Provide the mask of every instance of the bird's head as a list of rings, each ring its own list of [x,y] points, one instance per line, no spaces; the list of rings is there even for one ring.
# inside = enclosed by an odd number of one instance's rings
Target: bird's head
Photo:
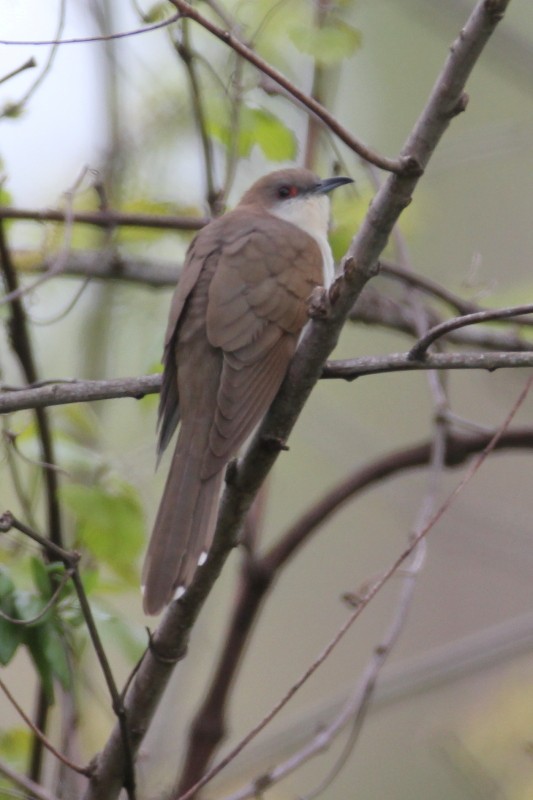
[[[313,235],[326,235],[329,221],[329,202],[328,193],[337,187],[353,182],[351,178],[341,177],[321,179],[312,171],[302,168],[288,168],[267,174],[253,184],[240,201],[239,206],[254,206],[297,226]]]

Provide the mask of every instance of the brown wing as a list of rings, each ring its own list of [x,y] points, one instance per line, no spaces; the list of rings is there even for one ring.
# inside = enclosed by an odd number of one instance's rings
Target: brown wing
[[[181,275],[172,299],[165,338],[164,354],[162,359],[164,367],[158,414],[159,437],[157,451],[159,459],[170,441],[180,419],[179,399],[177,377],[175,338],[187,300],[198,280],[201,271],[210,257],[215,255],[220,243],[220,220],[216,220],[204,228],[194,239],[188,249]]]
[[[314,287],[322,282],[322,258],[319,247],[309,235],[294,226],[279,219],[237,210],[224,218],[239,235],[225,240],[210,287],[207,315],[207,333],[210,344],[223,350],[224,357],[215,416],[210,434],[208,451],[204,458],[202,478],[207,478],[219,470],[235,453],[268,408],[279,388],[297,344],[299,334],[307,320],[307,300]]]

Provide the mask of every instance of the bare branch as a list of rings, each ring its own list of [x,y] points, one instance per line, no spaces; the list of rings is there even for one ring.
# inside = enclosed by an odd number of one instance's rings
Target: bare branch
[[[61,277],[82,277],[94,279],[102,279],[119,280],[127,282],[140,283],[148,287],[161,288],[174,287],[180,275],[180,266],[170,261],[157,261],[136,257],[129,255],[125,256],[113,249],[108,249],[104,251],[86,251],[76,250],[71,252],[67,263],[61,273]],[[29,264],[25,263],[19,267],[19,273],[24,272],[30,273],[48,271],[52,262],[52,258],[46,258],[41,261]]]
[[[57,796],[52,794],[32,780],[17,772],[4,761],[0,761],[0,773],[14,784],[25,791],[29,795],[36,800],[60,800]]]
[[[55,43],[51,48],[44,66],[40,73],[19,101],[8,103],[0,113],[0,117],[4,117],[15,114],[20,114],[24,107],[35,93],[51,71],[57,52],[57,47]],[[56,40],[60,37],[64,27],[65,17],[66,0],[61,0],[59,8],[58,22],[56,28]],[[34,60],[31,58],[28,65]]]
[[[72,38],[59,40],[58,39],[46,40],[0,40],[0,45],[15,46],[43,46],[73,44],[79,44],[114,40],[126,38],[151,32],[168,26],[180,19],[182,15],[177,13],[165,20],[130,31],[101,36]]]
[[[33,57],[31,57],[20,66],[0,78],[0,84],[4,83],[26,70],[34,68],[38,65],[36,61]]]
[[[137,378],[121,378],[109,380],[84,381],[80,380],[48,382],[44,385],[38,385],[34,388],[10,390],[3,387],[4,391],[0,393],[0,414],[30,408],[40,408],[48,406],[115,398],[128,397],[140,399],[146,395],[158,392],[161,384],[161,374],[156,374]]]
[[[0,207],[0,219],[25,220],[40,222],[66,222],[70,218],[74,223],[87,224],[102,228],[109,229],[120,226],[131,227],[142,227],[156,229],[194,231],[201,229],[209,222],[208,218],[171,215],[144,214],[124,212],[108,209],[96,211],[72,211],[70,217],[67,211],[59,209],[19,209],[11,207]]]
[[[177,53],[184,64],[189,83],[192,109],[197,130],[202,147],[204,163],[204,171],[206,184],[207,200],[211,214],[215,216],[221,209],[219,207],[220,191],[215,189],[215,177],[213,149],[211,139],[208,132],[205,112],[200,83],[195,62],[196,54],[191,48],[188,19],[183,19],[181,29],[181,39],[172,37],[172,42]]]
[[[423,361],[413,361],[408,353],[395,353],[384,356],[370,356],[353,359],[328,361],[324,367],[321,377],[351,380],[364,375],[386,373],[415,369],[432,370],[483,369],[491,372],[501,368],[520,368],[533,366],[533,351],[528,352],[476,353],[432,353],[427,355]]]
[[[26,714],[16,700],[7,687],[4,682],[0,679],[0,687],[11,704],[24,721],[27,726],[31,729],[34,735],[44,746],[51,753],[59,760],[71,769],[80,774],[87,776],[91,773],[89,769],[75,764],[69,760],[54,747],[47,737],[43,734]]]
[[[520,317],[521,315],[533,313],[533,304],[529,304],[501,309],[480,311],[446,321],[436,326],[427,332],[413,347],[409,353],[409,358],[413,360],[423,360],[426,356],[427,350],[436,340],[450,332],[466,326],[490,321]]]
[[[17,274],[14,268],[4,229],[4,223],[0,220],[0,267],[7,291],[13,298],[9,304],[9,329],[12,347],[27,383],[35,383],[38,378],[33,349],[25,312],[21,299],[17,295],[19,287]],[[60,547],[63,539],[62,521],[58,495],[58,471],[44,466],[42,470],[45,488],[45,503],[47,519],[47,532],[49,540]],[[53,441],[46,408],[35,408],[35,416],[38,433],[41,461],[44,465],[55,465],[56,461]],[[28,773],[29,777],[37,782],[41,772],[43,753],[43,742],[39,736],[34,735],[31,745]],[[37,694],[36,729],[46,731],[50,704],[41,682],[38,683]]]
[[[466,370],[479,369],[491,372],[500,369],[515,369],[533,366],[533,352],[505,352],[501,353],[431,353],[421,362],[413,362],[407,353],[395,353],[383,356],[369,356],[352,359],[327,361],[320,376],[325,379],[341,379],[349,381],[366,375],[408,371],[447,370]],[[105,380],[86,380],[78,379],[41,382],[32,388],[21,388],[0,385],[0,413],[9,413],[27,409],[126,397],[141,399],[146,395],[160,392],[161,374],[154,374],[146,376]]]
[[[367,285],[352,308],[349,317],[352,322],[360,322],[370,325],[379,325],[395,331],[400,331],[412,336],[417,336],[416,322],[411,308],[399,300],[385,294],[374,287]],[[532,346],[531,341],[516,334],[504,332],[490,328],[473,326],[469,328],[461,328],[448,334],[449,341],[454,343],[471,347],[478,347],[487,350],[530,351]],[[442,323],[442,317],[430,306],[426,306],[424,310],[429,325],[436,325]],[[500,323],[513,322],[512,320],[501,320]]]
[[[292,96],[326,123],[329,129],[357,154],[381,168],[388,171],[399,173],[414,170],[414,164],[407,159],[398,161],[381,156],[373,151],[354,137],[347,129],[342,126],[332,114],[317,101],[299,89],[281,73],[265,61],[232,33],[217,26],[203,16],[192,6],[183,0],[169,0],[180,11],[182,16],[192,19],[237,52],[243,58],[284,88]]]

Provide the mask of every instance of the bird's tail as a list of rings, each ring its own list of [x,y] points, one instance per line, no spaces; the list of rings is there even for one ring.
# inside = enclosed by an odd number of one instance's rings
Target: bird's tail
[[[208,551],[212,542],[217,518],[218,502],[224,471],[220,471],[206,480],[201,479],[201,457],[197,454],[198,443],[195,439],[194,432],[181,428],[163,494],[154,525],[144,565],[142,578],[144,611],[148,614],[156,614],[171,600],[178,589],[189,585],[201,559]]]

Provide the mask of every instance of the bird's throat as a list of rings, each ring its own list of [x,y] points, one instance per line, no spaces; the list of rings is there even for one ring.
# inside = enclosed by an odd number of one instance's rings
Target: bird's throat
[[[304,198],[300,197],[290,201],[286,200],[270,209],[270,213],[277,217],[295,225],[311,236],[319,246],[323,261],[323,278],[325,287],[329,288],[334,278],[334,262],[327,235],[328,231],[330,207],[329,198],[325,195],[311,195]]]

